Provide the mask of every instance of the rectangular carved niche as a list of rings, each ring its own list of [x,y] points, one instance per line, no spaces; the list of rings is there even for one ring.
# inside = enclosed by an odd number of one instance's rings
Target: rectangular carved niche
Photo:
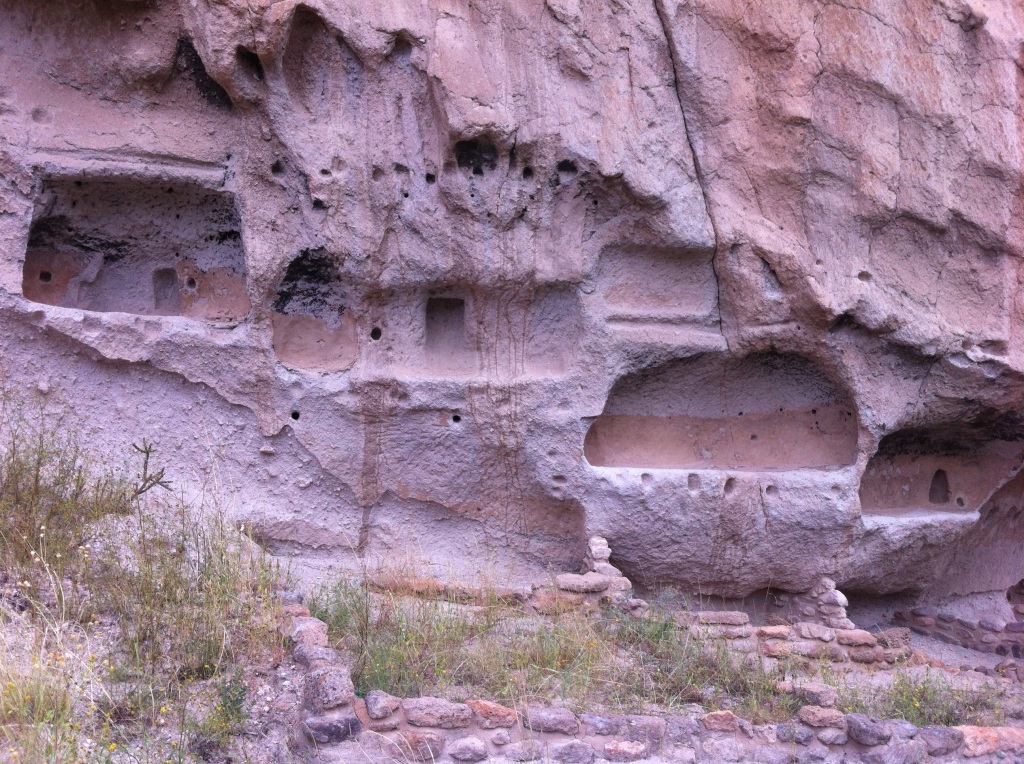
[[[249,314],[244,251],[241,244],[240,224],[232,195],[180,181],[107,177],[103,178],[54,178],[46,181],[37,203],[23,270],[23,295],[34,302],[101,312],[120,312],[145,315],[181,315],[213,321],[237,321]]]
[[[1024,443],[994,440],[982,441],[975,436],[966,434],[951,425],[946,433],[942,427],[902,430],[892,433],[882,440],[876,453],[867,464],[859,490],[862,509],[865,513],[895,515],[928,511],[978,511],[994,490],[1018,472],[1024,459]]]
[[[428,365],[435,369],[449,371],[472,371],[474,364],[474,355],[466,325],[466,304],[464,299],[455,297],[429,297],[426,304],[425,319],[425,352]]]
[[[713,269],[711,252],[645,247],[614,247],[601,253],[598,275],[600,290],[609,311],[608,319],[614,323],[633,324],[688,324],[707,325],[718,321],[717,293],[717,280]]]

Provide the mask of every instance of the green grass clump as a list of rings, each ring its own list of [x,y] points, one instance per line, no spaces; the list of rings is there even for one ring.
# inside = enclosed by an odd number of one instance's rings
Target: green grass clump
[[[59,577],[72,570],[92,536],[95,522],[108,515],[124,515],[133,511],[133,486],[123,475],[102,467],[82,449],[72,429],[65,427],[59,418],[53,419],[45,408],[20,406],[14,398],[0,396],[0,564],[10,569],[25,569],[42,561]]]

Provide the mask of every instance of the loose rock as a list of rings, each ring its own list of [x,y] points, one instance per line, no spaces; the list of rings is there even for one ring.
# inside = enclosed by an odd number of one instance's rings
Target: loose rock
[[[595,572],[589,572],[585,574],[559,574],[555,579],[556,585],[560,590],[578,593],[598,593],[608,589],[609,581],[608,577]]]
[[[809,705],[801,708],[798,713],[798,718],[807,725],[814,727],[831,727],[841,729],[846,729],[846,716],[840,711],[833,708],[825,708],[817,706]]]
[[[892,732],[886,723],[873,717],[858,713],[851,713],[846,715],[847,731],[850,738],[859,743],[866,746],[878,746],[888,743],[892,736]]]
[[[468,727],[471,723],[473,718],[473,711],[467,704],[455,703],[436,697],[420,697],[422,698],[406,699],[400,702],[407,721],[414,726],[425,727],[435,727],[443,729],[456,729]]]
[[[307,707],[318,712],[325,711],[349,704],[354,698],[354,687],[348,670],[341,666],[326,666],[321,668],[315,669],[306,675],[304,685],[304,701]]]
[[[294,643],[326,647],[328,643],[328,631],[327,624],[318,619],[309,617],[298,617],[290,619],[289,636]]]
[[[502,755],[506,757],[512,761],[519,762],[533,761],[541,758],[544,752],[543,747],[539,742],[531,740],[527,740],[507,745],[502,751]]]
[[[467,762],[476,762],[481,761],[487,758],[488,752],[486,743],[473,735],[453,742],[448,745],[447,752],[449,756],[458,761]]]
[[[604,756],[608,761],[615,762],[631,762],[646,758],[651,752],[651,748],[649,743],[640,741],[632,741],[625,740],[621,741],[613,741],[609,742],[604,745]]]
[[[595,754],[594,749],[584,741],[576,740],[555,744],[550,748],[549,753],[550,758],[554,761],[563,764],[590,764],[594,759]]]
[[[726,710],[708,713],[704,715],[701,720],[707,730],[711,731],[728,732],[735,732],[738,728],[738,719],[732,711]]]
[[[937,726],[929,726],[921,729],[916,737],[925,743],[928,755],[933,756],[942,756],[954,753],[964,744],[965,735],[960,729]]]
[[[476,716],[479,726],[483,729],[492,729],[500,727],[509,728],[517,725],[518,719],[515,710],[494,702],[482,699],[471,699],[466,701],[466,705],[471,709]]]
[[[426,762],[433,762],[443,753],[445,746],[445,740],[441,735],[433,732],[409,732],[402,733],[395,741],[404,755],[412,760]]]
[[[340,661],[340,654],[335,650],[330,648],[312,644],[301,642],[295,645],[292,654],[295,661],[300,665],[306,668],[312,667],[314,663],[334,663]]]
[[[401,699],[379,690],[372,690],[366,694],[365,699],[367,713],[371,719],[383,719],[389,716],[397,710],[401,704]]]
[[[304,729],[315,742],[321,745],[328,745],[340,743],[355,737],[360,731],[361,725],[355,714],[346,714],[341,716],[323,717],[317,716],[304,718],[303,723]]]
[[[528,729],[540,732],[555,732],[567,734],[576,734],[579,729],[579,722],[574,714],[567,709],[563,708],[532,706],[528,708],[524,725]]]

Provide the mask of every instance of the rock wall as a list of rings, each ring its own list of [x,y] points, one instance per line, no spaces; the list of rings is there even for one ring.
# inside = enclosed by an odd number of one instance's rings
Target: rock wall
[[[729,598],[768,588],[807,592],[825,575],[855,592],[1003,590],[1024,578],[1024,545],[1010,543],[1021,507],[1024,425],[1019,414],[1024,354],[1017,289],[1022,239],[1021,161],[1024,10],[1010,0],[823,3],[646,0],[615,5],[575,0],[458,3],[197,0],[191,2],[12,0],[0,7],[0,336],[3,385],[78,423],[84,439],[112,453],[145,436],[156,443],[182,486],[214,490],[276,552],[324,569],[412,555],[448,578],[523,575],[580,561],[589,534],[607,536],[616,553],[611,562],[640,584],[669,582]]]

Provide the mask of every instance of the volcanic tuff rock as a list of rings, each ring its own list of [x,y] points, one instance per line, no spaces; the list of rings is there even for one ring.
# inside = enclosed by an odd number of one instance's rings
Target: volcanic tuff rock
[[[589,535],[608,538],[618,568],[635,581],[673,581],[731,597],[770,586],[802,593],[826,575],[848,591],[953,594],[1004,589],[1024,577],[1024,529],[1009,522],[1023,492],[1024,306],[1017,297],[1022,245],[1022,7],[1011,0],[884,0],[736,2],[732,0],[519,0],[466,2],[11,0],[0,7],[0,380],[78,421],[87,443],[111,452],[148,437],[184,486],[215,476],[248,526],[273,550],[343,567],[412,551],[464,578],[497,570],[578,570]]]

